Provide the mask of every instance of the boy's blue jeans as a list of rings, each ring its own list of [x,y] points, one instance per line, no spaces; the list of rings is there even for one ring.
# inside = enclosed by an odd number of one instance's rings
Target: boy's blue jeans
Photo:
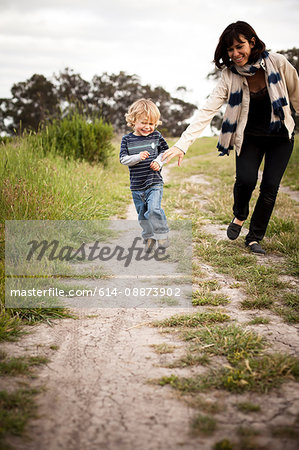
[[[151,238],[156,239],[154,240],[166,239],[169,231],[165,214],[161,207],[161,203],[163,192],[163,185],[158,184],[151,186],[145,190],[138,191],[134,190],[131,192],[138,216],[138,220],[143,230],[142,232],[142,236],[144,240]]]

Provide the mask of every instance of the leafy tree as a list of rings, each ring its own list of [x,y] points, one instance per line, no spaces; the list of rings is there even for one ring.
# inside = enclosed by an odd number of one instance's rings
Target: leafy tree
[[[80,74],[76,74],[71,68],[66,68],[61,72],[57,75],[53,75],[56,82],[57,93],[59,98],[61,110],[64,116],[75,109],[80,110],[85,113],[88,112],[89,98],[90,88],[90,83],[82,78]]]
[[[2,127],[5,119],[10,123],[4,128],[9,134],[20,133],[24,130],[29,130],[38,131],[40,125],[53,117],[57,116],[59,103],[57,93],[54,85],[42,75],[34,74],[31,78],[25,81],[14,84],[11,89],[12,98],[8,99],[2,99],[1,104],[1,109],[3,118]]]
[[[112,123],[116,132],[125,130],[125,120],[124,116],[132,102],[144,96],[144,90],[137,75],[129,75],[122,71],[117,74],[112,74],[110,75],[106,72],[99,76],[97,75],[92,78],[91,98],[91,102],[95,111],[99,113],[105,120]]]
[[[5,99],[0,99],[0,133],[6,131],[5,120],[6,111],[5,109],[6,105],[5,103]]]
[[[122,71],[118,74],[109,74],[106,72],[102,75],[93,77],[91,85],[91,98],[92,110],[99,113],[105,120],[111,122],[117,132],[124,132],[127,128],[125,121],[125,115],[131,103],[138,99],[143,97],[150,98],[156,103],[160,110],[163,123],[162,128],[170,135],[178,135],[185,130],[187,123],[184,121],[190,117],[196,108],[196,106],[192,104],[171,96],[164,88],[160,87],[153,88],[149,85],[142,85],[139,78],[136,74],[130,75]]]

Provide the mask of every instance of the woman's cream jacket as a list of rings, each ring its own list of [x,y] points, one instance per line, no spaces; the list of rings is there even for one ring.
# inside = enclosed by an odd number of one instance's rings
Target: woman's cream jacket
[[[224,68],[221,74],[221,78],[212,92],[204,106],[196,112],[194,119],[181,136],[175,145],[185,153],[189,147],[200,135],[223,104],[225,104],[230,95],[231,91],[233,73],[228,68]],[[288,131],[290,139],[294,129],[295,123],[291,114],[290,101],[299,116],[299,80],[296,70],[283,55],[276,53],[271,53],[276,62],[284,87],[286,93],[287,105],[283,107],[285,115],[284,123]],[[243,140],[244,130],[247,123],[247,119],[249,110],[250,94],[246,76],[243,77],[243,95],[240,116],[235,134],[234,144],[236,152],[239,156],[241,149]],[[264,63],[262,66],[265,70]]]

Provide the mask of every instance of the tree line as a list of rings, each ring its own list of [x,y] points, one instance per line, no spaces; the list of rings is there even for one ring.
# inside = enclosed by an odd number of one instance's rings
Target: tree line
[[[40,74],[35,74],[28,80],[14,84],[11,89],[11,98],[0,98],[0,131],[12,136],[21,134],[25,131],[32,131],[37,132],[42,126],[64,117],[76,111],[88,118],[101,118],[106,122],[111,123],[115,131],[123,133],[127,128],[124,116],[132,102],[142,97],[151,98],[159,107],[163,123],[159,129],[170,136],[179,136],[187,126],[186,120],[191,117],[196,108],[195,105],[173,96],[162,87],[152,87],[147,84],[142,84],[139,77],[135,74],[131,75],[122,71],[117,74],[110,74],[106,72],[101,75],[95,75],[90,82],[82,78],[80,74],[76,73],[71,68],[66,68],[50,80]],[[179,87],[177,92],[187,89],[183,87]]]

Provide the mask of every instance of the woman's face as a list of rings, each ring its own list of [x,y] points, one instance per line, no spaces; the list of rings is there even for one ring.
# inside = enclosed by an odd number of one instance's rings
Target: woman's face
[[[241,42],[234,40],[232,45],[227,49],[228,55],[232,62],[238,66],[241,67],[248,63],[249,58],[251,53],[251,51],[255,44],[255,40],[254,38],[249,42],[243,35],[239,35],[239,39]]]

